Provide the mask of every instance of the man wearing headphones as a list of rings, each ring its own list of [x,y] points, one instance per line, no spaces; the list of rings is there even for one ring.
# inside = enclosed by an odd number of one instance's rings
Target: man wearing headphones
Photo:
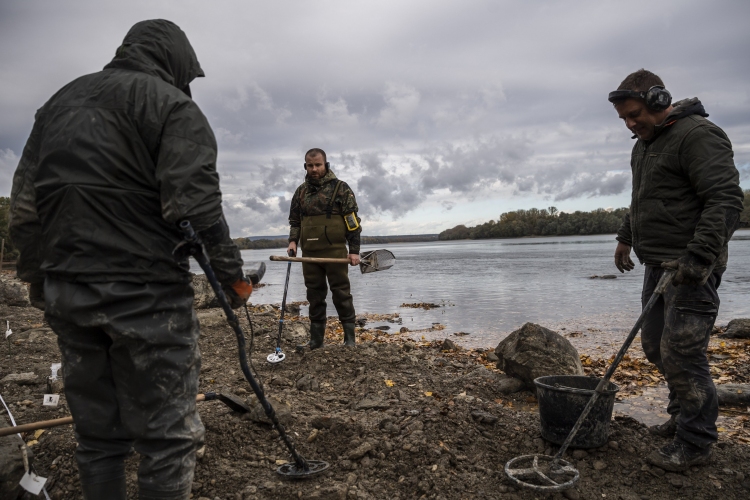
[[[665,377],[669,388],[668,422],[649,428],[652,434],[674,440],[646,457],[650,463],[666,470],[677,471],[709,461],[710,447],[717,439],[718,402],[706,355],[707,346],[720,303],[717,291],[728,260],[728,242],[739,223],[739,215],[743,207],[743,196],[730,142],[723,130],[708,120],[704,107],[696,97],[671,104],[671,96],[658,76],[642,69],[629,75],[608,98],[636,140],[631,157],[633,180],[631,207],[618,232],[615,265],[621,272],[633,270],[634,264],[630,257],[631,248],[646,267],[641,301],[645,307],[666,268],[677,271],[672,282],[646,318],[641,329],[642,346],[647,357]]]
[[[355,197],[350,187],[344,182],[337,179],[326,159],[326,154],[322,149],[314,148],[306,153],[304,166],[306,173],[305,182],[298,187],[293,196],[289,215],[290,231],[288,251],[291,255],[296,254],[298,242],[305,257],[347,258],[351,266],[359,265],[360,237],[361,229]],[[311,326],[311,337],[307,346],[313,349],[323,346],[326,323],[326,296],[330,284],[332,298],[344,330],[344,345],[355,346],[355,313],[346,264],[319,264],[303,263],[302,267],[307,293]]]

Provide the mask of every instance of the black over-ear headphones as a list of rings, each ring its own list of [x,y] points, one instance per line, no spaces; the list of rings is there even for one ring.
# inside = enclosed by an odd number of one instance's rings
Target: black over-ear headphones
[[[655,111],[661,111],[667,109],[670,105],[672,101],[672,97],[669,91],[662,86],[656,86],[649,87],[648,91],[618,90],[609,93],[608,101],[614,102],[630,98],[635,98],[644,100],[647,107]]]
[[[329,170],[330,168],[330,163],[328,162],[325,163],[326,170]],[[307,162],[303,163],[303,167],[306,171],[306,168]]]

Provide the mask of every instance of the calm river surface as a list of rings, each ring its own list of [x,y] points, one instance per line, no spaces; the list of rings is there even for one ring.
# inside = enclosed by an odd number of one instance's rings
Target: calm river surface
[[[390,324],[392,332],[404,325],[411,330],[429,329],[434,322],[446,326],[443,330],[416,333],[428,339],[444,338],[458,331],[470,334],[450,337],[468,347],[493,347],[510,332],[529,321],[557,330],[583,332],[570,340],[580,348],[603,346],[605,351],[616,349],[640,313],[640,296],[644,267],[639,265],[630,273],[620,274],[613,265],[613,254],[616,243],[613,235],[561,237],[391,244],[386,246],[396,255],[397,262],[390,270],[362,275],[357,268],[349,268],[357,313],[400,313],[402,324]],[[725,324],[735,317],[750,317],[750,230],[737,231],[730,245],[730,260],[720,288],[721,306],[717,324]],[[264,281],[268,285],[254,292],[251,301],[256,304],[281,303],[286,264],[267,260],[270,254],[283,255],[284,249],[246,250],[241,253],[245,261],[266,261],[267,269]],[[294,263],[287,302],[306,300],[300,264]],[[435,302],[444,306],[429,311],[400,307],[402,303]],[[617,274],[617,279],[588,279],[593,275]],[[328,316],[336,315],[329,295]],[[379,248],[384,246],[364,246],[363,250]]]

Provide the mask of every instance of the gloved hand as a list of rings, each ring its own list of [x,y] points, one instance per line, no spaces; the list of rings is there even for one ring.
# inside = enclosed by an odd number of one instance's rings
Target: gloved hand
[[[252,284],[249,278],[244,276],[229,286],[222,286],[223,289],[232,309],[236,309],[246,304],[253,290]]]
[[[40,310],[45,311],[44,282],[38,282],[36,283],[31,283],[29,287],[29,296],[30,304],[34,307]]]
[[[699,257],[689,252],[681,258],[671,261],[662,263],[661,268],[677,270],[672,281],[672,285],[690,285],[694,286],[698,285],[703,286],[707,281],[712,267],[706,263]]]

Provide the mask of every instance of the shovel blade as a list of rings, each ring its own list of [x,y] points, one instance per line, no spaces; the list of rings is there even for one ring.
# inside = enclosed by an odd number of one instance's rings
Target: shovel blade
[[[243,413],[247,413],[251,411],[251,410],[243,400],[237,396],[232,394],[218,394],[217,398],[231,409],[236,412]]]

